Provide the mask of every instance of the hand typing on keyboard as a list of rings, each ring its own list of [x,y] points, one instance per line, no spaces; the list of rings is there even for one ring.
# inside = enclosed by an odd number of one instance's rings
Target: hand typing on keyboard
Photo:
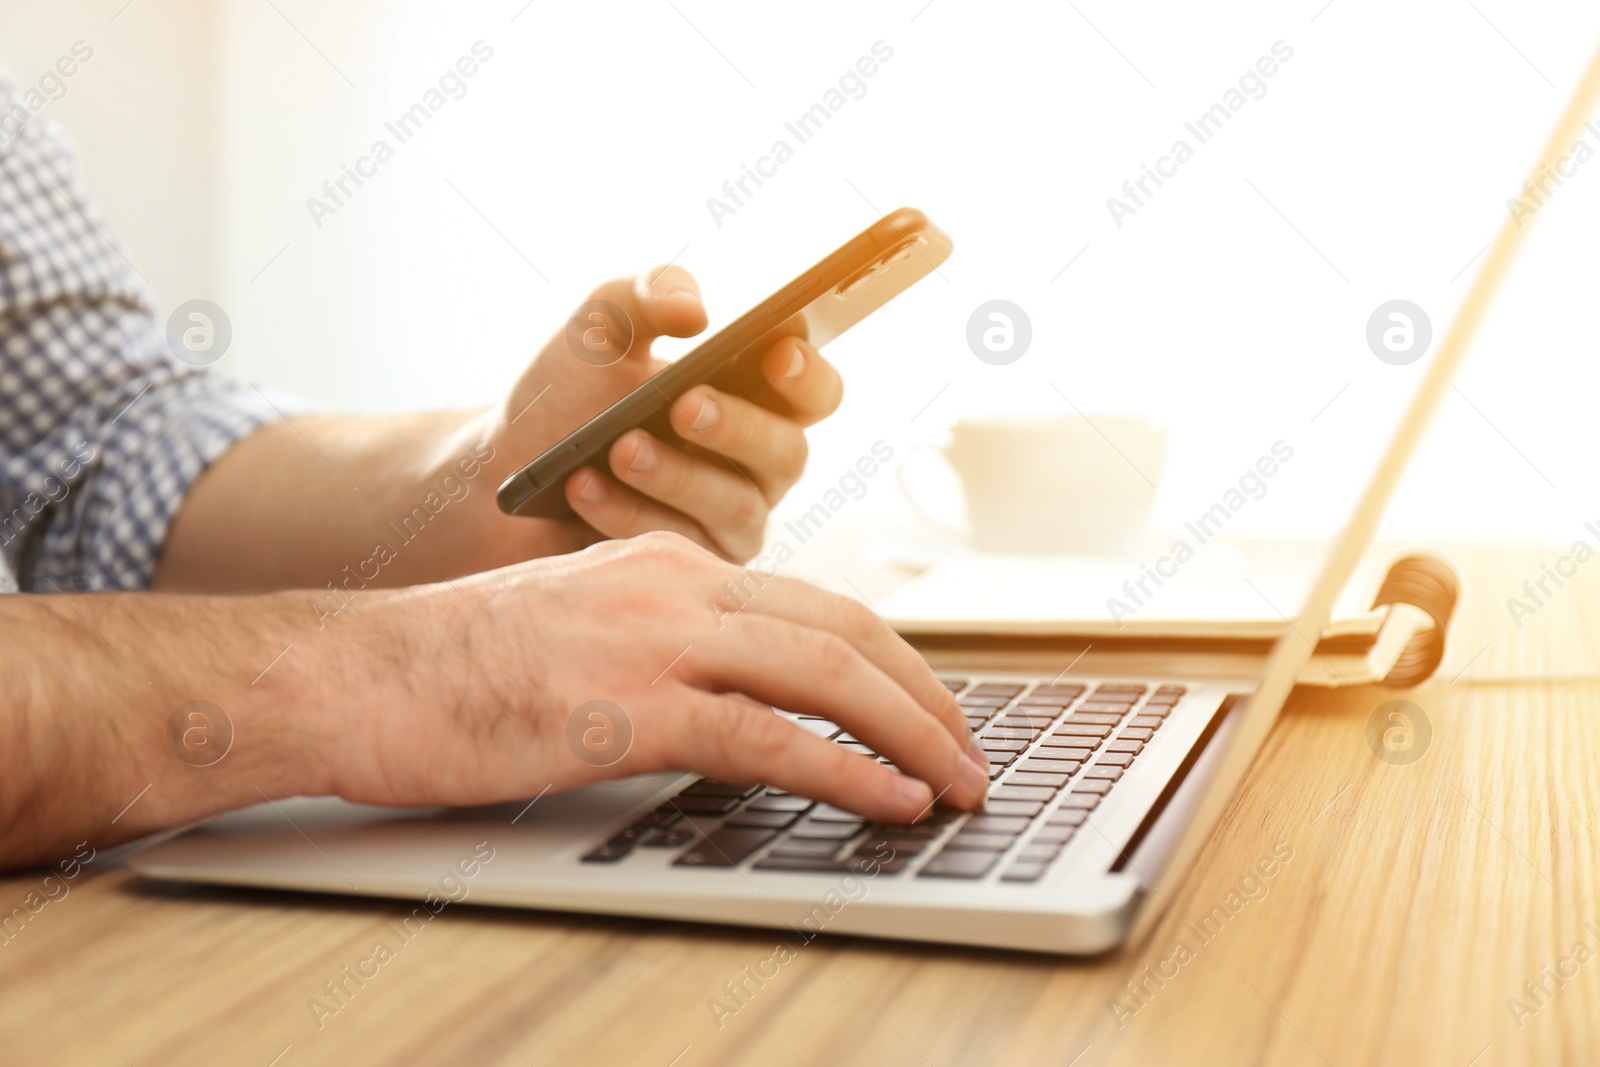
[[[428,612],[438,644],[422,649],[395,635],[395,656],[414,665],[381,717],[354,714],[334,727],[331,792],[357,802],[462,805],[505,801],[632,774],[679,768],[729,782],[765,783],[880,820],[903,824],[928,816],[934,803],[969,810],[982,803],[989,781],[989,762],[954,697],[926,662],[868,607],[799,580],[754,576],[673,534],[653,534],[394,595],[408,618]],[[624,714],[631,741],[619,759],[599,767],[569,746],[569,722],[590,701],[605,701]],[[837,722],[889,764],[831,742],[774,711],[768,705]],[[743,606],[729,599],[724,585],[744,582]],[[381,626],[382,605],[368,617]]]

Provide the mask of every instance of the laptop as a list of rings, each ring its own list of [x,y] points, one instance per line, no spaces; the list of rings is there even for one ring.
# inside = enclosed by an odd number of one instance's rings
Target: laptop
[[[128,865],[148,877],[214,884],[389,897],[413,901],[419,923],[453,902],[775,928],[810,939],[823,932],[1065,954],[1094,954],[1144,936],[1215,827],[1307,663],[1397,484],[1528,228],[1507,220],[1347,523],[1332,545],[1304,603],[1253,676],[1217,677],[1117,673],[1107,660],[1044,666],[945,649],[935,661],[989,753],[993,785],[980,813],[933,809],[915,824],[884,825],[776,789],[668,773],[627,779],[492,807],[400,810],[316,798],[273,802],[223,816],[136,854]],[[1575,140],[1600,88],[1598,56],[1543,154],[1551,160]],[[803,728],[871,756],[869,748],[824,719],[782,712]]]

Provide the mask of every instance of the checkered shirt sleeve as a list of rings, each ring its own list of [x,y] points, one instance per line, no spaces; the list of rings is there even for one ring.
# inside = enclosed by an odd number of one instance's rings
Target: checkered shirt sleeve
[[[0,591],[9,572],[23,591],[134,589],[148,587],[170,523],[192,481],[239,438],[281,414],[262,392],[174,358],[141,275],[85,194],[70,142],[62,131],[35,113],[0,67],[0,557]]]

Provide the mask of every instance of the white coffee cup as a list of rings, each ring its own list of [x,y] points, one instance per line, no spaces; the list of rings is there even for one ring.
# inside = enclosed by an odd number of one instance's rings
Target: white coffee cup
[[[1108,555],[1129,551],[1143,534],[1163,468],[1167,432],[1139,416],[1111,414],[969,418],[955,424],[943,449],[914,445],[896,472],[900,487],[912,509],[925,522],[988,552]],[[933,516],[921,502],[906,476],[907,464],[922,450],[940,452],[961,481],[969,530],[962,530]]]

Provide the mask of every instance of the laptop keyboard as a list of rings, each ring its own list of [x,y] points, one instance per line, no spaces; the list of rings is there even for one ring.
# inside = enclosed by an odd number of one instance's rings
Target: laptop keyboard
[[[988,757],[992,785],[982,811],[970,814],[936,806],[914,825],[878,822],[774,788],[698,779],[584,855],[584,863],[618,863],[639,850],[679,850],[674,866],[801,872],[854,872],[979,880],[999,868],[1002,882],[1029,883],[1042,878],[1081,825],[1126,772],[1187,691],[1181,684],[1152,687],[1136,682],[1104,682],[1093,685],[947,679]],[[820,716],[788,716],[805,729],[886,764],[890,761]],[[702,833],[707,824],[721,819],[721,826]]]

